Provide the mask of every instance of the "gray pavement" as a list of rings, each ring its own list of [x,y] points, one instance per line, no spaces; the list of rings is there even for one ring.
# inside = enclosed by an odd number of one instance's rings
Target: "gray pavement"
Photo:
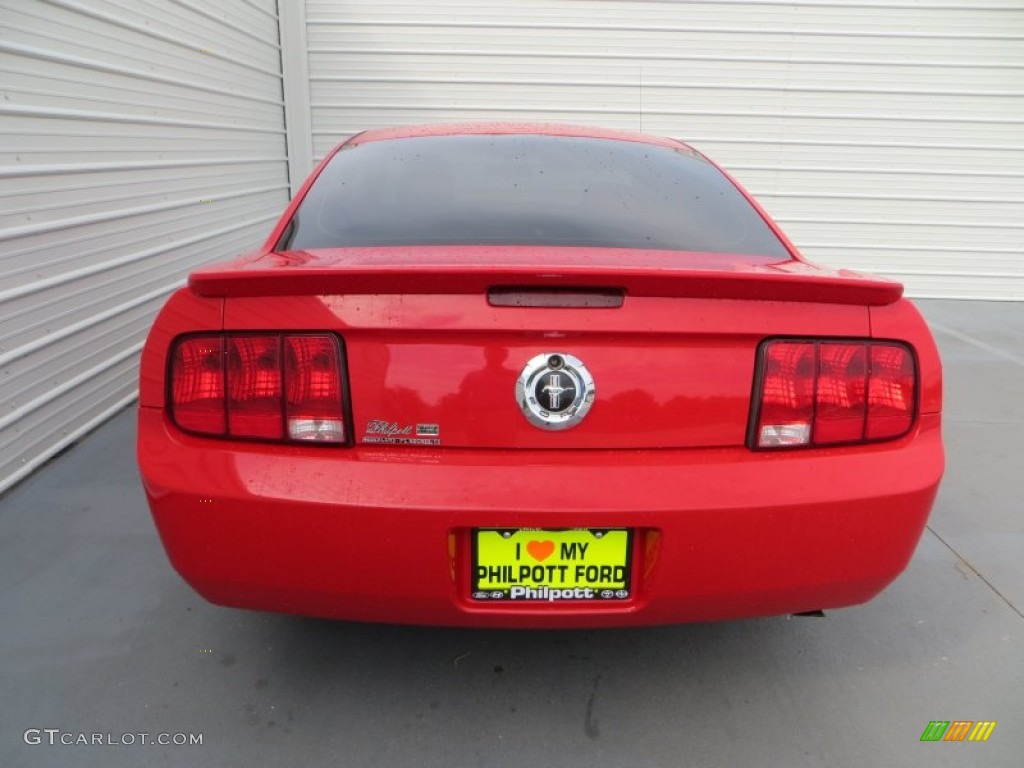
[[[947,474],[928,529],[907,572],[874,602],[819,618],[780,618],[638,630],[514,632],[390,627],[301,619],[218,608],[204,603],[170,570],[149,517],[134,465],[134,411],[122,413],[0,499],[0,766],[58,766],[649,766],[1013,766],[1024,765],[1024,455],[1024,304],[931,301],[918,303],[934,327],[945,361]],[[25,730],[50,728],[68,734],[202,734],[201,746],[95,745],[25,744]],[[920,743],[921,734],[930,720],[996,720],[998,724],[987,743]]]

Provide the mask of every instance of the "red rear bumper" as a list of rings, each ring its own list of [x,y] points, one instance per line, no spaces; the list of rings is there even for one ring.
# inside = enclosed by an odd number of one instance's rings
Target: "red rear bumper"
[[[223,605],[344,619],[421,624],[520,627],[571,627],[658,624],[780,614],[855,604],[871,599],[904,569],[923,530],[944,468],[938,415],[922,415],[916,430],[899,441],[869,446],[758,454],[744,449],[636,451],[504,451],[384,447],[322,448],[248,444],[192,438],[172,428],[160,409],[142,407],[139,419],[139,463],[156,524],[174,567],[203,597]],[[634,595],[627,601],[600,605],[475,603],[469,596],[469,531],[476,527],[631,527],[636,529]]]

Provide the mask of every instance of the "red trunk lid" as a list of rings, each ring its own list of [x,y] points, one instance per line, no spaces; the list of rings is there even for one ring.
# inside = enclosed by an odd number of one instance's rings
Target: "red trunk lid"
[[[757,345],[769,336],[869,337],[868,305],[888,304],[900,298],[901,285],[852,273],[824,270],[797,260],[780,262],[758,257],[629,250],[435,247],[427,248],[370,248],[260,255],[200,270],[189,281],[199,295],[226,297],[226,330],[329,330],[339,333],[346,345],[354,437],[356,443],[459,447],[599,449],[735,446],[745,443]],[[516,397],[516,384],[528,361],[544,353],[574,356],[593,376],[594,402],[588,414],[572,428],[555,431],[540,428],[526,418]]]

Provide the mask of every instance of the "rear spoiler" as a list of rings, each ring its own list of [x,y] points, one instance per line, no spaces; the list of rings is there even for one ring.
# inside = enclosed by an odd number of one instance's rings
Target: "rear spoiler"
[[[200,269],[188,278],[192,292],[207,297],[373,294],[487,294],[496,289],[508,289],[622,292],[626,296],[741,299],[878,306],[892,304],[901,298],[904,287],[899,283],[846,270],[830,270],[798,260],[768,263],[742,257],[701,254],[694,266],[679,266],[679,253],[666,260],[662,252],[632,252],[613,259],[606,252],[541,264],[504,259],[486,260],[481,252],[472,261],[457,254],[445,262],[424,263],[421,257],[396,258],[392,253],[376,262],[366,254],[308,254],[304,252],[262,254]]]

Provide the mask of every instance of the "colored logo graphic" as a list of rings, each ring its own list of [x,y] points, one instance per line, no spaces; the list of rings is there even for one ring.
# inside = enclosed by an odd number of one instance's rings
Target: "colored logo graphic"
[[[919,741],[987,741],[997,724],[997,721],[930,721]]]

